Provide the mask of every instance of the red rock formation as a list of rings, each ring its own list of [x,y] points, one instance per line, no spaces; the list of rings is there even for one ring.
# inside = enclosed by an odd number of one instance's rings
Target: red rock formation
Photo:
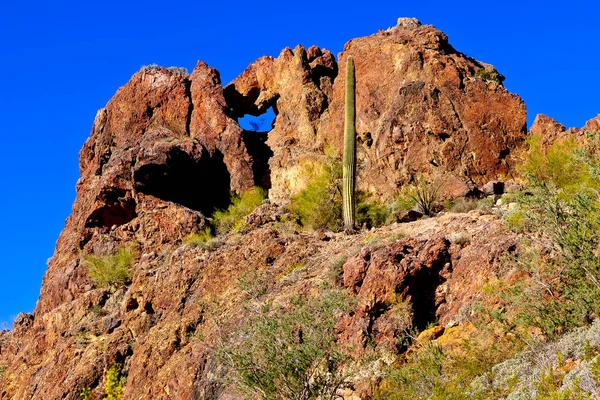
[[[586,143],[586,132],[600,132],[600,115],[587,121],[583,128],[572,128],[566,129],[565,126],[550,117],[542,114],[538,114],[535,119],[529,131],[529,135],[535,135],[541,137],[541,144],[543,148],[547,147],[558,140],[569,138],[573,139],[579,143]]]
[[[11,398],[62,398],[65,392],[81,390],[81,382],[93,383],[104,372],[98,351],[83,356],[78,349],[78,332],[88,335],[112,334],[106,343],[111,348],[101,356],[120,360],[131,355],[127,344],[135,334],[130,330],[118,329],[123,317],[97,318],[89,315],[89,308],[111,302],[117,310],[124,295],[123,291],[114,293],[94,288],[81,259],[82,254],[108,255],[125,244],[136,243],[139,254],[146,254],[170,243],[179,243],[183,237],[204,227],[204,215],[228,205],[230,190],[243,190],[253,185],[251,162],[243,144],[241,130],[235,121],[228,117],[217,72],[200,62],[192,75],[160,68],[144,68],[133,76],[98,113],[90,136],[80,153],[81,177],[77,183],[77,195],[72,212],[60,237],[44,278],[39,301],[26,329],[18,329],[18,323],[10,336],[8,359],[15,368],[6,373],[10,383],[3,386]],[[3,345],[2,359],[7,353]],[[74,391],[71,398],[78,398]]]
[[[430,179],[448,174],[480,185],[501,175],[509,175],[514,162],[511,153],[520,146],[525,137],[526,115],[525,105],[518,96],[509,94],[499,82],[501,78],[492,67],[481,63],[453,49],[446,35],[432,26],[421,26],[418,21],[401,19],[398,26],[368,37],[355,39],[346,44],[339,60],[340,74],[344,73],[345,60],[352,54],[356,64],[357,120],[357,132],[360,141],[358,159],[358,186],[372,193],[387,196],[396,191],[399,185],[409,182],[423,174]],[[331,105],[323,116],[319,134],[322,141],[335,144],[335,148],[340,148],[343,119],[343,81],[337,80],[334,85]]]
[[[391,352],[397,351],[398,338],[413,328],[424,329],[435,320],[442,326],[464,323],[469,316],[470,307],[477,299],[479,289],[489,278],[502,275],[498,261],[505,252],[515,247],[515,235],[505,233],[502,225],[486,216],[477,217],[473,214],[462,217],[444,217],[435,223],[436,229],[414,237],[399,240],[393,244],[373,250],[366,248],[344,264],[344,286],[357,295],[358,303],[356,311],[340,322],[341,338],[359,353],[365,347],[367,338],[371,337],[375,343]],[[484,232],[488,236],[482,237],[477,232]]]
[[[600,132],[600,113],[599,115],[587,121],[583,128],[581,129],[585,132],[587,131],[592,132]]]
[[[357,86],[357,131],[360,144],[358,152],[358,188],[386,198],[397,191],[400,185],[414,180],[422,174],[430,179],[448,174],[448,181],[455,182],[457,178],[467,183],[483,184],[502,175],[509,175],[514,162],[511,152],[521,147],[526,131],[526,108],[518,96],[509,94],[500,83],[503,78],[489,65],[481,63],[458,52],[449,45],[447,36],[431,26],[422,26],[415,19],[401,19],[396,27],[368,37],[350,40],[340,55],[340,73],[342,77],[346,58],[352,54],[356,60]],[[274,129],[269,133],[268,143],[274,153],[270,163],[273,185],[270,197],[277,201],[284,201],[304,184],[296,171],[299,160],[317,157],[329,145],[341,150],[343,122],[344,82],[338,79],[332,84],[338,68],[331,54],[313,47],[306,51],[300,46],[293,50],[285,49],[278,58],[264,57],[255,62],[226,88],[226,99],[241,114],[259,114],[274,105],[277,116]]]
[[[191,83],[191,90],[192,110],[190,118],[189,133],[208,149],[211,155],[218,151],[222,156],[230,176],[232,190],[239,192],[253,187],[255,178],[252,171],[252,162],[242,138],[242,130],[236,122],[228,116],[229,109],[225,101],[219,74],[216,70],[199,61],[190,77]]]
[[[267,144],[274,153],[270,160],[271,180],[270,198],[278,202],[287,202],[290,192],[297,192],[296,169],[299,160],[303,158],[313,158],[323,153],[318,144],[317,135],[321,116],[330,102],[333,80],[337,74],[337,65],[333,56],[329,51],[314,46],[306,50],[300,45],[293,50],[286,47],[276,59],[265,55],[252,64],[238,77],[225,88],[226,99],[238,117],[248,114],[259,115],[265,112],[269,107],[273,107],[276,115],[275,126],[268,134]]]
[[[239,288],[241,276],[259,272],[265,276],[265,300],[284,303],[290,296],[315,292],[327,277],[333,255],[347,255],[362,245],[367,233],[352,236],[289,232],[275,225],[282,212],[276,204],[264,205],[245,220],[251,232],[242,236],[228,235],[218,250],[211,252],[181,244],[184,237],[205,228],[205,215],[228,204],[230,189],[239,192],[257,183],[271,186],[270,198],[283,203],[305,183],[299,175],[298,162],[322,157],[326,146],[341,149],[343,86],[336,61],[327,49],[284,49],[277,58],[262,57],[223,90],[218,72],[200,61],[192,74],[147,67],[134,75],[98,113],[89,138],[81,151],[77,196],[43,280],[39,301],[33,314],[19,316],[12,331],[0,333],[0,364],[9,366],[0,379],[1,399],[77,399],[83,387],[90,386],[100,395],[105,371],[115,360],[127,378],[125,399],[196,399],[239,398],[218,379],[223,373],[214,348],[245,317],[246,294]],[[502,174],[511,174],[512,152],[520,146],[524,137],[525,109],[521,100],[503,89],[492,69],[453,50],[442,31],[404,19],[395,28],[349,42],[340,58],[342,69],[349,54],[354,56],[357,68],[357,126],[359,134],[359,187],[382,197],[390,196],[403,184],[423,173],[427,177],[449,175],[453,193],[463,193]],[[462,318],[483,280],[495,274],[493,258],[511,244],[494,217],[473,215],[419,221],[403,225],[409,238],[377,250],[365,249],[346,265],[346,285],[355,291],[360,303],[352,316],[341,322],[340,337],[348,343],[363,343],[365,334],[373,334],[377,345],[390,349],[400,329],[410,324],[423,325],[430,316],[446,322]],[[133,245],[138,252],[130,285],[118,288],[96,288],[81,260],[84,254],[108,255],[123,246]],[[277,116],[274,129],[268,133],[270,175],[256,168],[259,157],[235,119],[245,114],[260,114],[272,105]],[[448,236],[458,229],[481,237],[470,244],[455,244]],[[425,311],[407,321],[399,319],[398,304]],[[376,232],[386,237],[399,233],[399,227],[386,227]],[[306,265],[304,275],[289,273],[293,264]]]

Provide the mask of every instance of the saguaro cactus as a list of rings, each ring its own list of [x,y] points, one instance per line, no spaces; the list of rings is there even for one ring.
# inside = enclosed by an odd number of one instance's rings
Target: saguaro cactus
[[[344,226],[347,231],[354,229],[355,223],[355,185],[356,163],[356,144],[355,117],[356,113],[355,108],[355,70],[352,56],[348,56],[346,70],[345,93],[345,120],[344,141],[343,164],[343,191],[342,189]]]

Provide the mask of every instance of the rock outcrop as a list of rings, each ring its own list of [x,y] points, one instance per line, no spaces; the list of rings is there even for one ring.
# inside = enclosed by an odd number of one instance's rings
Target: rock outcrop
[[[397,350],[398,337],[414,328],[421,331],[434,321],[438,321],[441,326],[451,326],[466,322],[470,314],[472,304],[477,300],[478,290],[489,278],[502,275],[499,260],[508,251],[514,250],[515,234],[507,234],[497,219],[475,212],[465,216],[445,215],[434,222],[409,225],[405,231],[410,237],[380,248],[362,248],[361,252],[345,263],[343,276],[344,286],[357,295],[358,303],[356,311],[342,321],[343,329],[342,337],[360,351],[366,346],[367,337],[390,352]],[[418,227],[424,229],[424,234],[413,231]],[[481,236],[484,232],[495,239],[490,242],[489,237]]]
[[[303,187],[298,169],[298,161],[304,158],[314,158],[324,153],[317,142],[317,132],[320,126],[320,119],[331,101],[333,81],[337,74],[337,64],[331,52],[313,46],[306,50],[300,45],[293,50],[285,48],[276,59],[265,55],[252,64],[224,89],[227,100],[239,117],[247,114],[260,115],[272,106],[276,116],[274,127],[268,134],[267,144],[274,154],[269,161],[271,182],[269,186],[271,199],[278,202],[288,201],[290,193],[294,193]]]
[[[248,294],[239,288],[242,276],[250,277],[265,290],[260,301],[285,304],[291,297],[317,292],[324,282],[330,282],[335,260],[356,253],[343,266],[344,284],[357,294],[357,307],[339,322],[339,341],[358,355],[365,351],[369,337],[381,351],[393,353],[399,337],[413,325],[424,326],[435,320],[450,326],[465,322],[483,282],[502,273],[496,259],[514,244],[515,235],[505,234],[500,218],[475,211],[390,226],[352,236],[341,233],[323,237],[320,233],[288,233],[277,226],[277,206],[265,204],[247,218],[255,227],[241,238],[230,234],[219,249],[211,252],[174,241],[145,247],[136,265],[132,283],[126,288],[117,289],[93,288],[43,314],[36,310],[33,316],[24,315],[15,322],[15,329],[0,340],[12,344],[0,349],[1,362],[5,356],[9,366],[1,382],[2,398],[76,399],[86,385],[101,391],[105,369],[117,361],[128,378],[125,388],[125,399],[214,399],[241,398],[221,380],[223,372],[214,350],[233,328],[244,321],[248,312]],[[118,230],[97,235],[91,242],[115,244],[121,234]],[[374,235],[381,240],[368,246],[362,244]],[[304,265],[301,270],[290,272],[290,265]],[[157,229],[150,237],[159,239],[162,233]]]
[[[494,263],[499,254],[511,247],[515,238],[505,233],[497,217],[474,212],[398,225],[356,235],[287,232],[281,227],[282,205],[305,184],[299,166],[305,160],[326,160],[325,152],[340,152],[343,130],[343,76],[346,57],[354,56],[357,74],[358,188],[385,199],[392,196],[403,184],[442,176],[456,193],[512,173],[514,153],[521,147],[525,136],[525,107],[520,99],[506,91],[496,70],[454,50],[442,32],[411,19],[402,19],[395,28],[348,42],[338,64],[331,52],[316,47],[284,49],[277,58],[261,57],[224,89],[216,70],[199,61],[191,75],[162,68],[143,68],[97,114],[92,131],[80,153],[80,173],[76,199],[44,278],[39,300],[32,315],[21,315],[10,332],[0,332],[0,399],[78,399],[82,388],[90,386],[100,395],[105,369],[116,361],[127,378],[126,399],[231,399],[239,397],[220,379],[223,373],[214,349],[221,338],[244,319],[245,294],[238,287],[243,274],[261,274],[266,290],[264,301],[284,301],[292,295],[314,293],[327,277],[333,258],[351,256],[344,268],[344,283],[359,300],[355,311],[340,321],[340,340],[361,352],[367,337],[373,337],[376,345],[391,352],[401,330],[410,326],[424,327],[435,318],[446,324],[461,323],[477,293],[478,285],[498,272]],[[205,229],[207,216],[230,203],[230,192],[241,192],[257,184],[268,189],[272,203],[263,205],[247,218],[249,233],[223,237],[220,249],[211,251],[183,244],[185,236]],[[127,245],[138,252],[130,285],[122,288],[97,288],[82,262],[86,254],[107,255]],[[273,129],[267,133],[245,132],[236,121],[240,116],[261,114],[271,106],[277,114]],[[363,245],[371,233],[385,239],[378,248]],[[290,265],[305,265],[301,272],[290,272]]]
[[[521,146],[526,134],[526,108],[520,98],[507,92],[500,82],[504,79],[492,66],[476,61],[453,49],[446,35],[432,26],[424,26],[412,19],[401,19],[396,27],[368,37],[354,39],[347,43],[339,58],[339,75],[343,76],[347,57],[352,55],[356,61],[357,90],[358,184],[360,189],[381,197],[390,197],[402,185],[416,180],[444,176],[449,181],[459,179],[480,185],[500,175],[510,175],[514,163],[513,154]],[[300,161],[322,154],[325,148],[331,147],[340,154],[343,132],[344,80],[336,79],[338,67],[330,52],[313,47],[305,51],[299,46],[293,50],[285,49],[278,58],[264,57],[255,62],[226,88],[226,99],[240,114],[258,115],[272,105],[277,115],[268,143],[274,154],[270,163],[272,180],[271,199],[282,202],[303,186],[297,170]]]
[[[587,121],[585,125],[581,128],[567,128],[552,118],[542,114],[538,114],[535,119],[528,134],[532,136],[534,135],[540,137],[540,143],[544,148],[559,140],[563,140],[569,138],[574,140],[579,143],[586,143],[586,132],[594,133],[595,132],[600,132],[600,115]]]
[[[526,134],[526,110],[523,101],[517,96],[509,94],[501,83],[502,78],[492,67],[468,57],[452,48],[445,34],[431,26],[422,26],[414,21],[401,20],[398,26],[369,37],[354,39],[347,43],[339,58],[340,72],[343,76],[347,57],[352,55],[356,63],[357,131],[361,144],[358,148],[358,185],[364,190],[379,195],[388,196],[396,191],[399,185],[411,182],[422,176],[431,179],[447,175],[480,185],[500,175],[509,175],[514,164],[512,153],[521,146]],[[336,79],[333,92],[333,101],[323,117],[319,132],[324,142],[333,143],[339,149],[343,122],[343,81]]]

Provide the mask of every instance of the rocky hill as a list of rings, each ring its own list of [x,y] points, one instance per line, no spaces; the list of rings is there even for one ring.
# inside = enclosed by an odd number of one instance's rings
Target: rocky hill
[[[434,323],[447,328],[464,326],[483,283],[505,273],[498,260],[516,248],[517,235],[504,227],[501,208],[465,213],[444,213],[434,218],[392,224],[353,235],[300,229],[290,225],[289,199],[307,186],[302,170],[310,162],[326,162],[331,155],[341,155],[343,112],[345,60],[354,56],[357,80],[358,188],[372,198],[389,202],[401,187],[424,179],[441,183],[446,200],[482,192],[495,194],[484,184],[514,178],[519,154],[526,148],[526,109],[522,100],[502,87],[503,76],[492,67],[454,50],[443,32],[412,19],[400,19],[396,27],[348,42],[337,58],[319,47],[284,49],[277,58],[260,57],[226,87],[222,85],[218,71],[199,61],[192,73],[162,68],[142,68],[98,112],[90,136],[81,150],[77,196],[46,273],[34,314],[20,314],[11,331],[0,332],[0,398],[5,399],[78,399],[86,387],[101,399],[107,369],[116,364],[126,380],[123,390],[125,399],[241,399],[215,349],[248,318],[249,301],[286,305],[293,296],[319,296],[325,286],[346,288],[352,298],[351,309],[336,319],[336,339],[357,357],[373,349],[383,354],[397,354],[400,334],[412,328],[422,331]],[[186,244],[187,237],[205,230],[214,211],[228,207],[231,192],[240,194],[256,185],[268,191],[268,200],[245,218],[244,232],[220,234],[211,247]],[[128,246],[135,250],[131,278],[124,284],[101,287],[91,277],[85,261],[88,255],[109,256]],[[237,122],[244,115],[260,115],[272,107],[276,117],[269,132],[245,131]],[[565,129],[547,117],[538,116],[531,131],[558,138]],[[345,396],[369,397],[374,391],[358,377]],[[404,319],[398,317],[397,307],[399,297],[409,307]],[[252,287],[241,287],[249,278]]]

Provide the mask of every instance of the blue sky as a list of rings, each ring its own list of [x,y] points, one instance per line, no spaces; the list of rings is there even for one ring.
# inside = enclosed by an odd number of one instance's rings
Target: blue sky
[[[415,17],[446,32],[456,50],[494,65],[506,76],[505,87],[522,96],[528,108],[528,123],[539,113],[548,114],[568,126],[580,126],[600,112],[600,56],[595,18],[600,8],[594,1],[547,2],[535,1],[474,2],[390,1],[333,2],[237,1],[207,2],[123,1],[70,1],[4,1],[0,7],[0,132],[2,139],[0,146],[0,209],[3,214],[0,230],[0,324],[11,322],[19,311],[31,312],[35,306],[47,260],[52,254],[55,242],[71,209],[78,172],[78,152],[89,133],[95,114],[140,66],[153,63],[186,67],[191,71],[199,58],[218,69],[225,84],[241,73],[250,62],[265,54],[276,56],[286,46],[317,44],[338,53],[349,39],[370,34],[394,25],[398,16]]]

